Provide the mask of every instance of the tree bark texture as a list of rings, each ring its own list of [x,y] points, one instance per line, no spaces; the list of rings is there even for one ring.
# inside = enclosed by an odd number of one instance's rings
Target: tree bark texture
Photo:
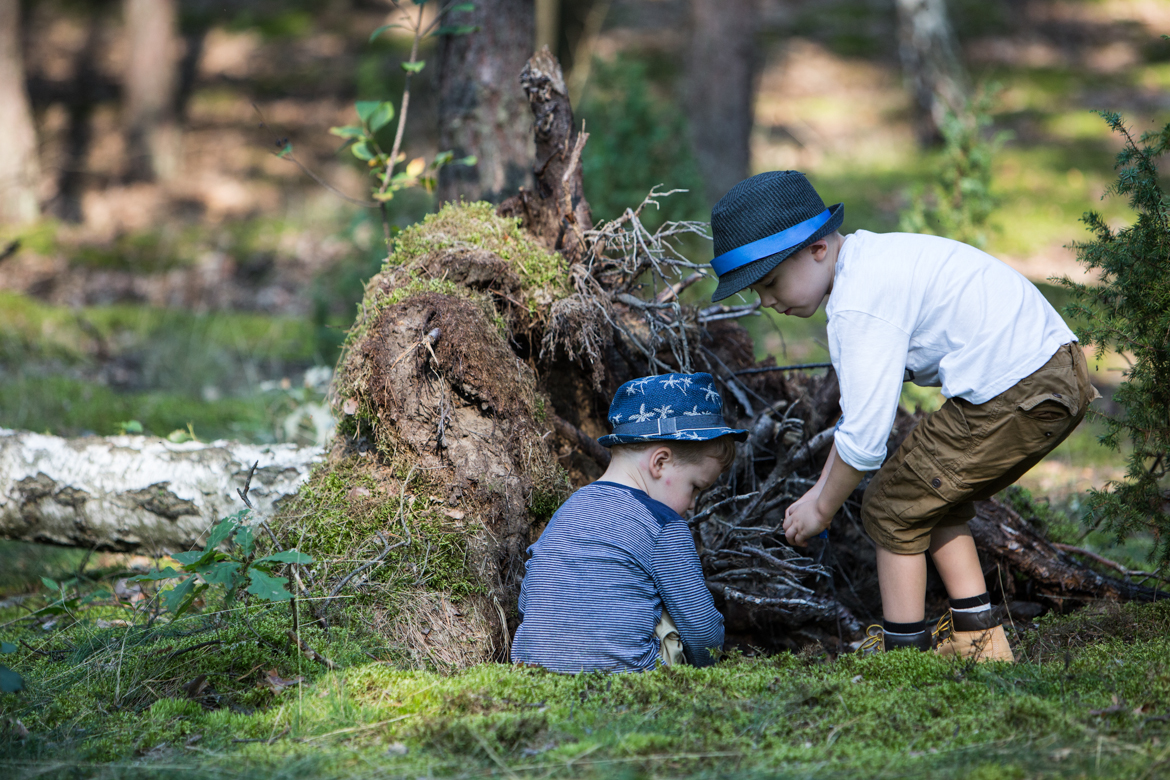
[[[750,174],[750,136],[752,127],[755,77],[756,70],[754,38],[757,19],[757,0],[690,0],[691,45],[687,55],[686,88],[685,95],[693,149],[704,181],[707,200],[712,204],[736,184]]]
[[[25,84],[20,34],[20,0],[0,0],[0,140],[0,208],[0,223],[18,224],[34,220],[40,215],[36,192],[40,176],[35,129]]]
[[[989,587],[1002,589],[1005,600],[1022,597],[1030,601],[1042,601],[1057,609],[1080,605],[1092,600],[1126,601],[1153,601],[1159,594],[1152,588],[1104,575],[1088,568],[1055,546],[1012,509],[996,501],[977,502],[977,516],[968,524],[978,547]],[[1025,590],[1020,583],[1026,583],[1030,593],[1016,593]],[[996,571],[998,567],[1006,572],[1000,577]]]
[[[474,154],[479,161],[474,166],[449,165],[440,171],[438,194],[439,202],[486,200],[497,204],[531,182],[532,147],[524,94],[516,78],[532,52],[535,33],[534,0],[485,0],[476,3],[473,10],[448,13],[445,25],[473,25],[479,29],[466,35],[442,36],[439,45],[439,148],[454,151],[456,158]]]
[[[499,211],[504,215],[521,217],[523,226],[548,248],[559,252],[571,262],[581,261],[587,249],[584,233],[592,228],[591,210],[585,198],[580,157],[588,135],[577,132],[562,68],[547,48],[533,55],[518,76],[531,110],[536,164],[533,170],[536,176],[535,190],[526,189],[501,204]]]
[[[127,48],[129,52],[125,75],[123,120],[127,150],[127,177],[133,180],[167,180],[175,175],[179,164],[178,133],[175,111],[179,58],[176,0],[125,0],[124,8]]]
[[[114,551],[177,552],[190,549],[216,521],[245,507],[236,490],[244,488],[251,466],[258,462],[248,495],[259,516],[268,516],[283,499],[293,495],[325,453],[320,449],[287,445],[253,445],[227,441],[176,444],[157,438],[138,436],[93,437],[74,439],[0,429],[0,538]]]
[[[906,86],[915,101],[917,131],[921,142],[927,144],[936,142],[940,137],[940,128],[948,111],[956,113],[964,110],[969,92],[968,80],[960,58],[960,49],[947,13],[945,0],[896,0],[898,23],[899,51]]]

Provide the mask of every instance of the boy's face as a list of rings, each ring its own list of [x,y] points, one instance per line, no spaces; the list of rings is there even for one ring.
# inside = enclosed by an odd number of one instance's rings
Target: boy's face
[[[682,463],[672,456],[660,463],[658,469],[652,469],[652,474],[659,474],[651,483],[648,493],[652,498],[665,504],[681,515],[692,507],[699,493],[713,485],[723,471],[723,465],[718,459],[709,456],[694,464]]]
[[[813,315],[832,288],[833,270],[828,253],[827,241],[820,240],[787,258],[749,288],[758,294],[762,305],[782,314],[807,318]]]

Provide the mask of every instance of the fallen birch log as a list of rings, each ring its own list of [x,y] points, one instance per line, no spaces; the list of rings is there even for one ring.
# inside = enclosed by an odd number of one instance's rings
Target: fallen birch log
[[[248,495],[260,514],[267,515],[307,479],[312,466],[325,458],[322,449],[288,444],[255,445],[229,441],[173,443],[163,439],[141,436],[92,437],[71,439],[0,428],[0,538],[113,551],[174,552],[189,549],[214,522],[245,507],[236,490],[243,487],[253,463],[258,463]]]

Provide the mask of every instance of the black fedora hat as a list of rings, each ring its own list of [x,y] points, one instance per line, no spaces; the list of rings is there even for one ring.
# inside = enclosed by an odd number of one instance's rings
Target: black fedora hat
[[[759,174],[742,181],[721,198],[713,208],[711,221],[715,256],[711,263],[719,278],[719,284],[712,297],[713,302],[725,299],[760,280],[790,255],[839,229],[843,221],[844,209],[841,203],[828,208],[804,175],[796,171],[773,171]]]

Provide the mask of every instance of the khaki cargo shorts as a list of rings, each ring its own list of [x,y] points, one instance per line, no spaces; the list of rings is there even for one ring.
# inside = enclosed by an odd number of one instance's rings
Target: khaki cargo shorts
[[[1089,402],[1100,396],[1089,382],[1087,363],[1078,344],[1064,344],[1044,366],[1003,393],[978,406],[959,398],[948,399],[938,411],[923,419],[875,475],[863,495],[862,514],[865,529],[879,546],[898,554],[918,554],[929,550],[931,532],[936,526],[963,525],[975,516],[974,501],[986,499],[1013,483],[1065,439],[1083,418]]]

